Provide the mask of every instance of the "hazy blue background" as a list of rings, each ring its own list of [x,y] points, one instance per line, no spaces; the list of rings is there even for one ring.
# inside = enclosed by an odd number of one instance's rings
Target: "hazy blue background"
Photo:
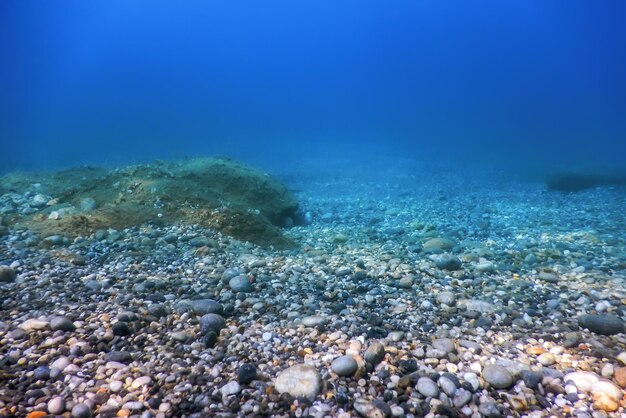
[[[206,154],[228,154],[265,167],[309,157],[342,156],[358,161],[380,155],[478,162],[540,171],[557,167],[619,167],[626,158],[626,1],[491,1],[487,2],[409,1],[194,1],[172,2],[144,1],[54,2],[5,0],[0,3],[0,171],[68,166],[86,163],[121,163]]]

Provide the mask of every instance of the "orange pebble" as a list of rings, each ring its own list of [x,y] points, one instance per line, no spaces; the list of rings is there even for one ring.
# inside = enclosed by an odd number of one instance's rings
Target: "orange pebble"
[[[46,416],[47,414],[46,412],[40,411],[33,411],[26,416],[29,418],[41,418]]]

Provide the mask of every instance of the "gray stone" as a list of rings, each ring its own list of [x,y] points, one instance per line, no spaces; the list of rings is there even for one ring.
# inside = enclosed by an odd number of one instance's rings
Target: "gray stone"
[[[368,347],[364,353],[364,360],[369,363],[375,366],[383,360],[385,353],[384,346],[379,342],[372,342]]]
[[[214,300],[210,299],[201,299],[197,300],[193,300],[191,303],[192,311],[197,315],[204,315],[210,313],[220,314],[219,315],[223,314],[223,306],[218,302]]]
[[[430,257],[435,263],[438,268],[452,271],[461,269],[462,264],[461,260],[457,257],[453,255],[446,253],[436,255]]]
[[[435,254],[439,254],[445,251],[452,250],[456,244],[452,240],[445,238],[431,238],[423,244],[423,251],[427,253]]]
[[[327,322],[327,318],[325,316],[317,315],[313,315],[311,316],[307,316],[302,318],[301,321],[302,324],[307,327],[316,327],[324,324]]]
[[[427,377],[420,377],[416,385],[417,390],[425,397],[430,397],[434,398],[438,397],[440,392],[439,388],[435,382],[431,379]]]
[[[454,306],[456,302],[456,297],[453,292],[447,291],[443,291],[443,292],[438,293],[436,298],[438,303],[444,304],[450,306]]]
[[[0,266],[0,282],[13,282],[16,278],[16,274],[15,270],[7,266]]]
[[[584,315],[578,318],[578,323],[582,328],[586,328],[597,334],[604,335],[613,335],[624,332],[624,322],[617,316],[609,314],[604,314],[602,315]]]
[[[241,391],[241,387],[239,383],[236,381],[231,381],[225,385],[220,388],[220,392],[222,395],[222,397],[227,397],[238,393]]]
[[[254,290],[251,284],[246,275],[238,275],[229,280],[229,285],[232,290],[236,292],[251,292]]]
[[[487,418],[499,418],[503,416],[502,414],[495,403],[490,401],[488,402],[483,402],[479,405],[478,410],[479,413],[483,416]]]
[[[91,212],[96,209],[97,205],[95,200],[93,198],[87,197],[80,200],[80,210],[83,212]]]
[[[362,398],[357,398],[354,402],[353,406],[354,410],[358,412],[362,417],[369,418],[384,418],[390,415],[389,414],[373,402],[367,400]]]
[[[353,357],[348,355],[345,355],[334,359],[331,365],[331,368],[333,372],[340,376],[352,376],[358,370],[358,365],[356,361]]]
[[[221,330],[221,329],[225,328],[226,324],[224,318],[218,314],[208,313],[210,314],[203,315],[200,320],[200,330],[203,335],[213,332],[218,336]]]
[[[58,316],[51,319],[50,324],[50,328],[54,331],[59,331],[57,330],[68,332],[74,331],[76,328],[73,322],[67,318]]]
[[[472,393],[465,389],[461,388],[456,393],[453,398],[453,403],[456,408],[461,408],[469,403],[472,399]]]
[[[446,353],[452,353],[456,351],[455,344],[451,339],[447,338],[441,338],[433,341],[432,344],[433,348],[442,351]]]
[[[55,415],[59,415],[63,413],[65,409],[65,401],[62,397],[58,396],[57,396],[53,398],[48,402],[47,407],[49,413]]]
[[[302,396],[313,400],[320,392],[322,385],[322,378],[313,365],[299,364],[290,367],[279,374],[275,381],[275,387],[279,393],[288,393],[292,396],[297,397]]]
[[[45,321],[37,319],[29,319],[25,321],[20,325],[21,329],[28,332],[32,331],[43,330],[49,328],[50,324],[48,321]]]
[[[483,368],[482,375],[485,380],[493,387],[497,389],[505,389],[513,385],[514,379],[510,372],[502,366],[495,364],[488,364]]]
[[[83,403],[79,403],[75,405],[74,406],[71,411],[71,417],[74,418],[90,418],[92,415],[91,408],[90,410],[89,406]]]

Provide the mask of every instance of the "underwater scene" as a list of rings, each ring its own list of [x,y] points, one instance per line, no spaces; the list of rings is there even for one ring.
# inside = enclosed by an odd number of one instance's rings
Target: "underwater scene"
[[[179,417],[450,418],[558,417],[605,418],[626,416],[626,27],[626,3],[619,1],[336,1],[64,1],[4,0],[0,8],[0,417]]]

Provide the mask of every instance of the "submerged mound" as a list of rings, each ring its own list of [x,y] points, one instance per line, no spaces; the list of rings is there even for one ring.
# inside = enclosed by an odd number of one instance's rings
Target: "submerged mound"
[[[194,224],[213,228],[233,237],[261,245],[289,246],[294,243],[282,235],[279,227],[296,219],[298,203],[286,187],[266,174],[226,158],[202,158],[176,163],[159,162],[109,170],[104,168],[84,167],[52,173],[37,174],[13,173],[0,178],[0,193],[9,207],[2,210],[11,223],[19,223],[45,236],[62,235],[69,237],[86,236],[102,229],[117,229],[149,223],[164,225],[177,223]]]
[[[618,175],[601,175],[590,173],[557,173],[547,176],[546,181],[547,188],[554,191],[571,192],[576,192],[600,186],[613,186],[626,185],[626,176]]]

